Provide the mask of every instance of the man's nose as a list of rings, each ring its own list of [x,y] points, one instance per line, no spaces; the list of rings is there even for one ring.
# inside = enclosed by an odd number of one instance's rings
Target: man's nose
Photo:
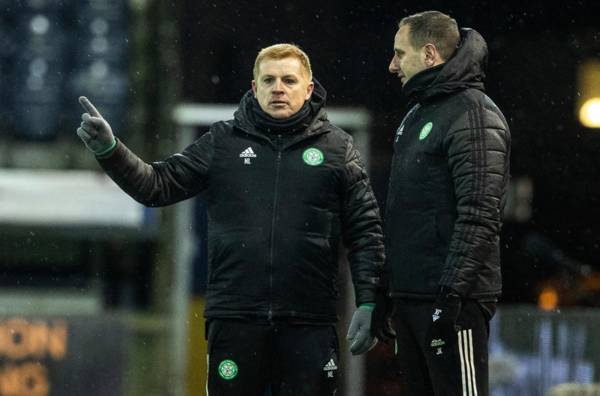
[[[390,62],[388,69],[390,73],[397,74],[397,73],[399,70],[399,69],[395,60],[395,57],[393,57]]]
[[[283,90],[283,83],[281,79],[277,79],[274,84],[273,87],[273,91],[276,92],[282,92]]]

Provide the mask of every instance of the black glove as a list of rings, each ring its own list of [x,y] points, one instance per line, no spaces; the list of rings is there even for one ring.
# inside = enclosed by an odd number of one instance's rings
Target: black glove
[[[430,347],[434,350],[434,354],[439,355],[443,354],[444,350],[452,345],[456,341],[458,329],[456,324],[461,308],[461,300],[460,296],[451,290],[443,288],[433,305],[432,310],[432,322],[428,336]]]
[[[376,296],[375,308],[372,315],[371,331],[373,336],[382,342],[386,342],[396,337],[396,334],[393,328],[392,323],[393,301],[388,295],[387,289],[378,289]]]

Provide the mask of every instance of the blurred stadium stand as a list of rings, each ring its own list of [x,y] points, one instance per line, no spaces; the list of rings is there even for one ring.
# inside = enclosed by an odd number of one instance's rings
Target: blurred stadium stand
[[[113,130],[120,134],[125,131],[127,108],[126,104],[128,88],[128,32],[126,3],[121,0],[102,1],[94,0],[77,1],[77,24],[75,29],[70,58],[73,59],[67,81],[64,98],[65,108],[69,108],[68,104],[73,103],[74,98],[82,95],[94,98],[94,103],[102,109],[103,116],[110,121]],[[71,121],[70,125],[77,124]]]
[[[129,144],[143,155],[140,132],[146,122],[164,131],[159,114],[131,123],[131,108],[139,112],[151,96],[158,107],[162,96],[147,93],[152,87],[143,82],[155,79],[156,67],[139,68],[132,74],[131,65],[151,65],[147,58],[160,41],[153,41],[159,28],[160,5],[146,1],[108,0],[0,0],[0,395],[70,396],[162,395],[171,394],[170,367],[162,363],[168,359],[171,333],[167,325],[169,312],[162,302],[168,289],[171,267],[170,253],[159,248],[161,241],[158,212],[143,208],[125,195],[101,173],[94,159],[74,134],[82,112],[76,98],[84,94],[92,99],[120,137],[127,135]],[[65,353],[59,360],[41,351],[57,322],[64,331]],[[129,93],[141,86],[136,104],[129,107]],[[98,365],[112,368],[104,375],[96,372]],[[35,350],[26,349],[28,344],[40,346]]]
[[[40,1],[36,2],[15,2],[9,10],[6,27],[7,33],[15,49],[9,57],[7,74],[9,79],[6,111],[10,114],[9,118],[16,137],[29,140],[48,140],[55,137],[57,130],[57,115],[60,114],[62,89],[64,85],[67,63],[66,53],[68,33],[68,28],[62,15],[68,10],[62,2]]]
[[[128,19],[127,4],[125,0],[102,1],[92,0],[72,1],[30,0],[26,1],[4,1],[0,3],[2,25],[1,30],[0,68],[4,77],[1,82],[2,92],[2,134],[8,132],[17,139],[28,141],[52,141],[60,134],[71,133],[79,114],[73,110],[78,95],[90,95],[114,126],[116,131],[124,131],[127,103],[128,75]]]

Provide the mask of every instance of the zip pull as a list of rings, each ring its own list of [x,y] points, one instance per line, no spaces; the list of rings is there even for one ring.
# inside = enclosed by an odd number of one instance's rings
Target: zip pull
[[[277,136],[277,140],[278,152],[277,161],[280,162],[281,162],[282,154],[282,135],[280,134],[278,135]]]

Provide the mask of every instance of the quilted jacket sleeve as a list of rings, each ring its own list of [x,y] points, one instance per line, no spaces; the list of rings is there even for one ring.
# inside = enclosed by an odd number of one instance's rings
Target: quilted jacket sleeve
[[[345,163],[345,182],[342,213],[342,226],[344,237],[344,242],[349,251],[348,256],[355,292],[357,306],[362,304],[375,302],[375,291],[382,273],[384,262],[384,251],[381,219],[378,205],[365,168],[360,158],[359,152],[354,148],[352,139],[348,138]]]
[[[497,108],[487,107],[479,105],[465,112],[454,122],[447,135],[444,143],[448,156],[448,165],[452,175],[457,206],[457,216],[441,281],[439,286],[450,288],[462,296],[468,296],[470,288],[474,283],[478,272],[488,266],[499,266],[498,242],[501,225],[501,216],[509,177],[510,133],[504,118]]]
[[[119,141],[117,147],[108,158],[98,158],[100,165],[116,184],[124,191],[138,202],[150,207],[169,205],[193,196],[205,188],[213,152],[213,135],[208,131],[203,136],[180,153],[174,154],[163,161],[146,163]]]

